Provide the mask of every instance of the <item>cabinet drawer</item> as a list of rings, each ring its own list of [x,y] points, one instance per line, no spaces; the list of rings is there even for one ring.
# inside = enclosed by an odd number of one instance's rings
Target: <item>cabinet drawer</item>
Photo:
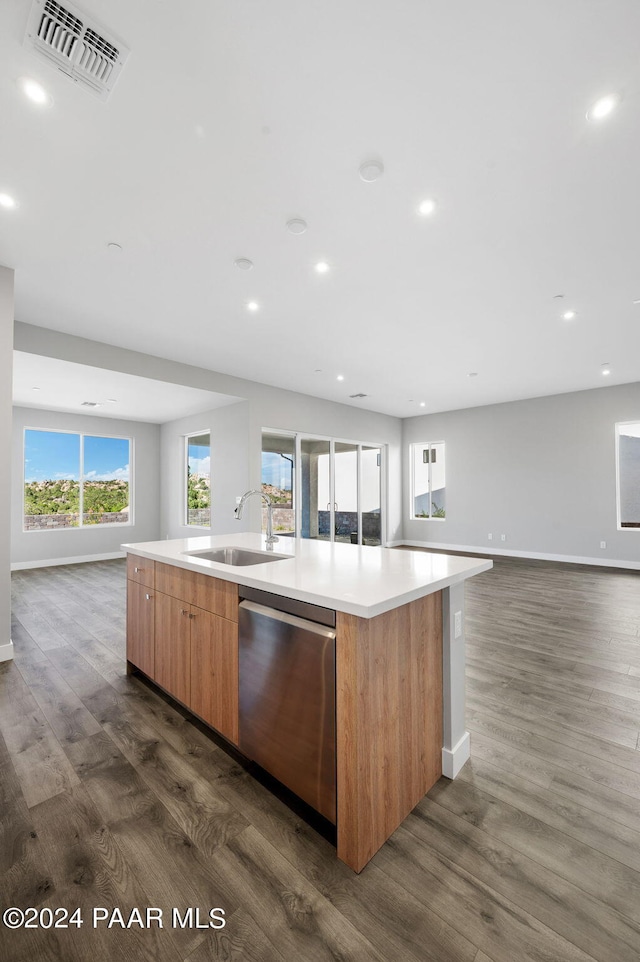
[[[154,589],[154,576],[155,562],[146,558],[128,553],[127,558],[127,578],[130,580]]]
[[[178,567],[157,562],[155,568],[155,587],[159,591],[234,622],[238,621],[238,588],[236,584]]]

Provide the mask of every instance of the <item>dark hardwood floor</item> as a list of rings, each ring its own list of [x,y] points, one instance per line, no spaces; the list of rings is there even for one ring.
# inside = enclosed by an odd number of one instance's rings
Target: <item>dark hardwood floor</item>
[[[12,930],[0,925],[1,962],[184,960],[411,962],[639,962],[640,951],[640,574],[532,561],[497,559],[493,570],[471,580],[467,585],[468,726],[472,734],[472,758],[455,781],[440,780],[358,877],[336,860],[332,846],[254,780],[197,725],[139,678],[125,675],[125,569],[120,560],[13,573],[15,661],[0,666],[0,886],[2,907],[81,909],[83,927]],[[128,913],[149,906],[163,910],[164,928],[91,924],[94,906]],[[225,909],[225,928],[171,927],[171,908],[184,912],[199,907],[202,926],[211,907]]]

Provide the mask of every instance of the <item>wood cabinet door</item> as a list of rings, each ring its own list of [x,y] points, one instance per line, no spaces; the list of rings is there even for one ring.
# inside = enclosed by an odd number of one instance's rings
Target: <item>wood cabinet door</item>
[[[192,605],[191,634],[191,695],[190,708],[234,744],[238,744],[238,624]]]
[[[128,581],[127,588],[127,660],[153,679],[155,668],[155,651],[154,628],[155,599],[153,590],[133,581]]]
[[[191,610],[188,604],[158,591],[155,594],[155,669],[154,681],[184,704],[189,705],[191,684],[190,675],[190,656]]]

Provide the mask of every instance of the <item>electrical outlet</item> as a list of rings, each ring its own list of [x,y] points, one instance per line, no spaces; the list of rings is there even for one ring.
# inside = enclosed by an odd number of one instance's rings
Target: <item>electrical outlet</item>
[[[506,536],[505,534],[501,534],[501,541],[504,542],[506,541]]]
[[[490,542],[493,538],[493,534],[492,533],[488,533],[488,539]]]
[[[600,548],[602,549],[606,549],[606,541],[601,541],[600,544]]]
[[[462,611],[456,611],[454,617],[454,637],[457,638],[461,637],[462,633]]]

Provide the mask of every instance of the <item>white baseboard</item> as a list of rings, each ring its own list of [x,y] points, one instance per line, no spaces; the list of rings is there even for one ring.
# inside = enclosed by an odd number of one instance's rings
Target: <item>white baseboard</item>
[[[14,648],[13,643],[10,639],[8,644],[0,645],[0,662],[8,661],[13,659],[14,653]]]
[[[454,779],[460,771],[470,756],[470,732],[466,732],[454,747],[450,750],[442,748],[442,774],[450,779]]]
[[[124,551],[116,551],[90,555],[60,558],[21,562],[11,562],[11,571],[54,566],[85,563],[90,562],[123,558],[127,557]]]
[[[388,543],[388,547],[401,546],[438,549],[494,556],[518,557],[535,560],[545,560],[587,565],[611,567],[636,570],[640,568],[640,561],[630,561],[597,557],[585,557],[547,553],[496,548],[491,545],[483,546],[474,546],[422,541],[401,540]]]

